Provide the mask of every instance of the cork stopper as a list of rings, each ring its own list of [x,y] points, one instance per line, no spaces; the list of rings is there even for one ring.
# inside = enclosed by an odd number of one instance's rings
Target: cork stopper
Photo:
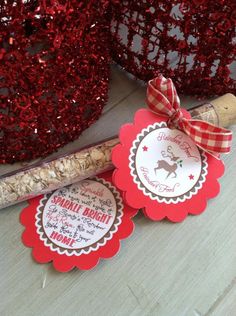
[[[204,120],[215,125],[221,126],[223,127],[227,127],[236,123],[236,97],[232,94],[229,93],[213,100],[209,103],[204,104],[193,108],[190,111],[192,118],[202,120]]]
[[[211,103],[214,107],[219,119],[219,125],[222,126],[228,126],[232,125],[236,123],[236,97],[232,94],[228,93],[212,101],[211,102]]]

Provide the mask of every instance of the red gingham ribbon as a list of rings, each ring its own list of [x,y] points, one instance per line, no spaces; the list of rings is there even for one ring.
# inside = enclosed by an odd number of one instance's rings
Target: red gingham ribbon
[[[232,131],[219,127],[204,121],[191,119],[185,119],[181,111],[180,101],[173,83],[171,79],[160,76],[149,81],[147,91],[147,103],[150,109],[157,114],[167,116],[168,118],[167,124],[169,128],[176,128],[183,131],[185,133],[195,142],[198,147],[210,153],[215,156],[222,153],[229,153],[230,151],[232,139]]]

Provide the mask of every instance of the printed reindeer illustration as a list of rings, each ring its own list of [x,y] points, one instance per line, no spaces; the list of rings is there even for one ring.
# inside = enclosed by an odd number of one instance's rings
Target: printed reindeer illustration
[[[174,162],[173,164],[169,164],[166,160],[158,160],[157,163],[158,164],[156,168],[154,168],[155,173],[156,175],[156,170],[161,169],[163,169],[168,172],[166,179],[172,174],[174,174],[175,175],[171,178],[176,178],[177,176],[176,170],[178,167],[179,164],[181,168],[182,166],[182,160],[178,161],[181,158],[179,157],[174,156],[172,149],[172,146],[168,146],[167,148],[167,152],[163,150],[161,153],[162,157],[165,158],[170,158],[170,160]]]

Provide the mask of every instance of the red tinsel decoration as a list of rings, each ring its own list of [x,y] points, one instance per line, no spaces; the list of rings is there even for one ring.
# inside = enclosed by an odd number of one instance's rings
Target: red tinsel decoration
[[[109,67],[108,47],[109,33],[109,26],[104,17],[108,2],[104,0],[26,0],[5,0],[0,3],[0,162],[3,163],[29,159],[47,155],[69,142],[73,140],[99,116],[107,98]]]
[[[216,0],[192,0],[174,1],[140,0],[112,0],[112,20],[111,24],[112,46],[113,59],[138,78],[147,81],[161,73],[166,77],[171,77],[177,87],[179,93],[184,93],[202,96],[219,95],[229,92],[236,93],[236,35],[235,31],[236,23],[236,1]]]

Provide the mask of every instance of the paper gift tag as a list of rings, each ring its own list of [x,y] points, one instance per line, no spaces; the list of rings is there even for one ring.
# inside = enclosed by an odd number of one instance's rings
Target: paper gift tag
[[[177,222],[181,221],[189,214],[200,214],[205,208],[207,203],[207,199],[215,197],[219,191],[219,184],[217,180],[224,172],[224,166],[222,162],[211,155],[199,149],[188,135],[177,129],[171,129],[167,127],[167,118],[153,113],[145,109],[141,109],[135,114],[134,124],[127,124],[122,127],[120,131],[120,143],[114,149],[112,155],[112,160],[116,168],[113,175],[113,183],[123,192],[126,203],[132,207],[143,209],[146,216],[153,220],[159,220],[166,218],[172,221]],[[189,118],[190,114],[186,111],[182,110],[184,117]]]
[[[80,182],[58,190],[51,194],[38,197],[29,201],[29,206],[22,211],[20,218],[21,222],[25,227],[22,237],[23,243],[27,246],[33,248],[32,253],[35,260],[40,263],[44,263],[52,261],[56,270],[63,272],[68,271],[75,267],[85,270],[93,268],[98,262],[100,258],[109,258],[113,256],[118,252],[120,245],[120,240],[126,238],[132,233],[134,226],[131,218],[138,212],[124,204],[120,193],[111,183],[111,171],[98,177],[84,180]]]

